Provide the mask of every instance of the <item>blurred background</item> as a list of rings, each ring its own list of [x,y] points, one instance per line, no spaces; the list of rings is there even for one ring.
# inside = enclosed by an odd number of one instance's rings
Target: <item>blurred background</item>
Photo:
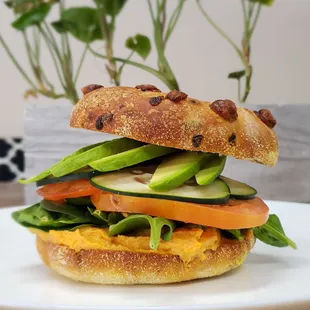
[[[256,187],[263,198],[272,199],[310,202],[310,124],[309,120],[310,54],[310,1],[306,0],[200,0],[158,0],[133,0],[61,1],[15,0],[0,2],[0,94],[0,172],[2,205],[29,203],[35,200],[34,187],[26,187],[26,195],[23,187],[16,184],[18,177],[34,175],[69,153],[84,145],[110,138],[106,135],[69,130],[67,125],[72,106],[81,95],[80,88],[88,84],[123,85],[153,84],[162,90],[179,89],[194,97],[208,101],[224,98],[229,98],[250,109],[256,109],[260,106],[269,107],[278,121],[276,128],[280,143],[280,157],[278,166],[274,168],[231,160],[227,165],[226,174],[247,182]]]

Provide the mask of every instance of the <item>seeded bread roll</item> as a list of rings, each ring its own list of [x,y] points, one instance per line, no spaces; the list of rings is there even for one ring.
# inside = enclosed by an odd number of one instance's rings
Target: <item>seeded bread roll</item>
[[[206,256],[205,260],[195,259],[189,263],[183,262],[179,256],[170,254],[148,253],[141,251],[93,250],[83,250],[77,252],[64,245],[47,242],[37,236],[37,249],[43,261],[49,268],[62,275],[77,281],[105,284],[159,284],[172,283],[202,278],[210,277],[222,274],[241,265],[248,255],[255,242],[255,238],[251,230],[247,230],[244,234],[244,239],[240,241],[227,239],[222,236],[220,246],[215,250],[208,250],[204,252]]]
[[[76,105],[71,116],[70,127],[81,128],[114,134],[151,144],[193,151],[217,153],[272,166],[276,164],[278,157],[278,142],[273,128],[276,122],[271,113],[265,109],[255,112],[239,107],[229,100],[218,100],[212,103],[189,98],[185,93],[174,90],[167,94],[162,92],[152,85],[139,85],[135,88],[129,87],[113,87],[105,88],[99,85],[88,85],[82,89],[84,96]]]

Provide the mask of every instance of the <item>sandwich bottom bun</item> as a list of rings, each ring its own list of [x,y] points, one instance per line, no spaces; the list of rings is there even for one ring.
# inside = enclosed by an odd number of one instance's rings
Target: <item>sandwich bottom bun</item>
[[[124,285],[133,284],[158,284],[173,283],[216,276],[224,273],[241,265],[248,255],[255,242],[255,238],[251,229],[244,232],[244,239],[240,241],[236,240],[228,239],[222,236],[219,245],[216,250],[206,250],[204,253],[206,258],[202,260],[197,258],[187,262],[182,261],[178,255],[157,253],[156,251],[149,253],[138,251],[130,251],[95,249],[88,249],[76,251],[66,246],[45,241],[41,237],[37,235],[37,249],[45,265],[54,271],[73,280],[92,283]]]

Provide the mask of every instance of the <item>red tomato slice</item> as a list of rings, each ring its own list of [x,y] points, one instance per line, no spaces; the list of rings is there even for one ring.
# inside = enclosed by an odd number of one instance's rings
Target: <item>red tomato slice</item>
[[[231,199],[226,205],[211,205],[176,201],[148,198],[126,196],[103,192],[99,192],[91,196],[92,202],[97,209],[105,211],[116,212],[125,212],[146,214],[189,223],[197,224],[224,229],[236,229],[249,228],[263,225],[267,221],[269,209],[265,203],[261,199],[257,198],[249,200],[239,200]]]
[[[66,182],[64,182],[53,184],[48,184],[37,190],[37,194],[41,196],[45,199],[53,201],[57,201],[62,200],[66,198],[75,198],[79,197],[88,196],[100,192],[100,190],[96,188],[91,185],[88,179],[83,179],[79,180],[75,180]]]

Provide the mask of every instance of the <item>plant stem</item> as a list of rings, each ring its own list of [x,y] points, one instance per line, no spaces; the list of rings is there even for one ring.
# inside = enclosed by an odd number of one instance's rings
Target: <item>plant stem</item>
[[[154,26],[155,22],[155,17],[151,2],[150,0],[147,0],[149,10],[153,24]]]
[[[136,51],[132,51],[126,59],[126,61],[122,63],[122,64],[119,68],[117,74],[119,77],[119,79],[121,75],[124,68],[127,63],[131,58],[135,52]]]
[[[249,34],[250,39],[254,31],[258,21],[262,5],[260,3],[257,7],[256,13],[254,19],[252,26],[250,27]]]
[[[108,63],[106,67],[111,79],[117,87],[118,86],[120,85],[120,78],[117,73],[117,69],[115,61],[113,57],[114,56],[113,51],[113,33],[115,20],[113,16],[112,18],[110,26],[106,18],[106,11],[104,6],[97,6],[98,10],[99,20],[101,31],[102,32],[105,39],[105,47]]]
[[[170,82],[170,84],[175,86],[173,89],[179,90],[179,87],[173,72],[165,55],[164,51],[165,47],[164,38],[164,30],[163,28],[165,20],[164,16],[166,9],[166,0],[161,0],[163,2],[157,1],[157,9],[154,24],[154,39],[158,57],[158,64],[159,70]],[[150,11],[151,17],[153,11],[150,5]]]
[[[168,25],[164,40],[164,46],[166,46],[166,44],[170,37],[180,17],[183,6],[185,2],[185,0],[179,0],[179,4],[176,7],[173,13],[168,24]]]
[[[159,79],[170,89],[177,89],[178,85],[171,81],[163,74],[160,71],[145,65],[126,59],[115,57],[112,59],[117,62],[125,63],[129,65],[131,65],[138,68],[150,73],[155,76]],[[98,53],[91,48],[89,49],[91,53],[100,58],[107,59],[107,56]]]
[[[247,14],[245,4],[245,0],[241,0],[242,9],[243,13],[243,17],[245,21],[247,18]]]
[[[77,82],[79,75],[85,59],[86,54],[89,48],[89,46],[90,45],[86,44],[83,52],[81,56],[77,70],[75,75],[74,82],[75,83]]]
[[[198,6],[200,10],[210,24],[224,39],[228,41],[230,45],[234,48],[241,59],[243,58],[242,52],[241,51],[238,47],[223,30],[218,26],[206,12],[202,6],[200,2],[200,0],[196,0]]]
[[[54,87],[47,77],[41,65],[40,56],[40,43],[41,45],[40,37],[40,33],[38,29],[39,28],[33,27],[33,31],[34,49],[34,57],[36,61],[36,64],[40,73],[41,79],[42,77],[42,82],[45,83],[52,93],[53,91],[54,93]]]
[[[230,38],[211,18],[203,8],[200,2],[200,0],[196,0],[199,8],[207,20],[210,24],[224,39],[228,41],[235,50],[240,58],[244,67],[245,73],[245,83],[243,95],[241,98],[241,90],[240,77],[238,80],[238,96],[239,102],[243,103],[246,101],[251,89],[251,80],[253,72],[253,68],[250,62],[250,44],[252,35],[257,23],[261,8],[261,4],[257,4],[253,2],[248,3],[244,0],[241,0],[241,4],[243,13],[243,19],[244,25],[242,43],[241,50]],[[254,20],[251,27],[251,23],[253,16],[254,13]],[[258,8],[255,10],[256,6]]]
[[[40,26],[38,26],[39,29],[45,41],[47,47],[49,51],[55,66],[56,72],[58,76],[60,82],[62,86],[66,93],[66,88],[65,83],[63,79],[59,65],[54,52],[54,49],[51,42],[49,38],[42,27]]]
[[[29,84],[33,89],[39,92],[39,91],[36,86],[20,65],[14,56],[5,42],[0,32],[0,42],[11,60],[14,64],[18,70],[24,78]]]
[[[55,38],[47,23],[45,21],[44,23],[45,29],[47,33],[45,37],[47,41],[49,41],[50,45],[54,51],[56,56],[57,56],[60,66],[64,80],[64,82],[63,86],[66,94],[67,94],[67,98],[71,100],[74,105],[78,100],[78,96],[75,87],[75,85],[73,85],[72,76],[72,72],[70,68],[70,59],[67,63],[67,61],[66,57],[69,55],[65,54],[64,55],[64,59],[62,56]],[[65,38],[63,38],[63,45],[67,44],[66,43]]]

